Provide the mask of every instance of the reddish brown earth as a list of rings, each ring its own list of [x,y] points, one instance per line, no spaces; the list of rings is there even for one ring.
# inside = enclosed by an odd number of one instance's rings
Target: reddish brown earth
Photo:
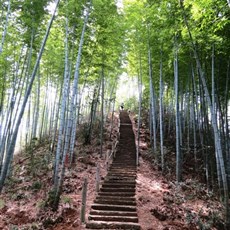
[[[28,156],[20,155],[15,160],[14,174],[11,180],[7,183],[6,187],[0,197],[0,229],[6,230],[11,229],[28,229],[85,230],[85,225],[80,223],[80,216],[82,185],[85,177],[88,177],[87,205],[86,210],[86,219],[89,213],[91,205],[96,196],[95,189],[95,183],[96,163],[100,165],[100,169],[102,179],[106,176],[106,170],[105,157],[99,158],[99,151],[98,140],[95,138],[91,145],[83,146],[79,140],[76,149],[78,156],[77,163],[72,168],[67,170],[65,180],[61,202],[58,212],[54,213],[49,209],[44,206],[47,195],[52,185],[52,163],[46,164],[46,156],[50,154],[48,150],[48,145],[43,144],[34,152],[37,160],[36,165],[36,169],[33,176],[31,174]],[[142,129],[140,165],[138,168],[136,194],[138,218],[142,229],[144,230],[209,229],[223,229],[221,223],[223,207],[213,193],[208,192],[204,185],[193,179],[189,179],[177,186],[173,178],[175,168],[168,174],[163,177],[158,169],[148,148],[147,131]],[[117,133],[117,129],[113,131],[112,141],[108,139],[108,135],[110,128],[108,124],[104,152],[111,150],[112,146],[116,141]],[[118,120],[116,115],[116,126]]]

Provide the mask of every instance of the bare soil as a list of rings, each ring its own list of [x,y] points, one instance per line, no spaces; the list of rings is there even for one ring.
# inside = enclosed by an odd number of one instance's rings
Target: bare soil
[[[34,150],[35,162],[35,169],[32,176],[31,170],[30,159],[24,153],[20,154],[14,162],[14,173],[0,196],[0,229],[7,230],[14,229],[27,230],[25,229],[85,230],[85,225],[80,222],[81,199],[83,179],[87,178],[88,182],[86,215],[86,219],[89,213],[91,204],[95,198],[96,192],[96,184],[95,177],[97,164],[100,165],[100,173],[102,181],[106,174],[105,154],[101,159],[99,155],[100,149],[96,135],[90,145],[83,146],[79,140],[76,145],[77,161],[66,173],[59,210],[55,212],[44,206],[48,193],[52,186],[52,158],[48,159],[50,155],[47,144],[42,144]],[[174,169],[172,169],[171,173],[163,176],[160,171],[149,148],[148,133],[144,127],[141,131],[140,156],[140,165],[138,168],[136,194],[138,214],[139,222],[143,230],[173,230],[186,229],[190,230],[197,229],[223,229],[222,213],[223,207],[215,195],[207,190],[205,185],[192,178],[188,179],[178,185],[173,181]],[[106,128],[107,132],[105,139],[104,152],[111,151],[112,147],[116,141],[118,131],[116,127],[112,134],[112,141],[109,137],[110,126],[108,124]],[[115,119],[115,125],[117,128],[118,120],[118,113]],[[134,131],[136,131],[136,126],[133,118]]]

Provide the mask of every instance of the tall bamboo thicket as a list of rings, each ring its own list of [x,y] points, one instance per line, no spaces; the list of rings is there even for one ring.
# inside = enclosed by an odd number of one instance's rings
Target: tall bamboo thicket
[[[123,7],[118,8],[117,1],[105,0],[62,0],[58,1],[40,0],[26,1],[2,0],[0,7],[0,147],[0,190],[2,190],[6,179],[13,173],[12,160],[19,146],[27,148],[32,163],[34,156],[33,147],[39,143],[48,142],[50,151],[47,156],[52,165],[54,183],[51,193],[53,197],[53,208],[57,208],[66,166],[65,161],[71,164],[74,158],[74,149],[78,125],[84,123],[85,130],[85,144],[91,144],[94,125],[99,123],[100,133],[101,156],[103,154],[104,124],[109,113],[114,107],[119,76],[125,72],[139,83],[137,102],[132,98],[124,101],[126,105],[138,104],[138,118],[139,136],[143,115],[148,111],[150,138],[155,159],[163,173],[167,172],[169,165],[166,148],[169,142],[174,143],[175,161],[176,168],[175,178],[178,182],[183,181],[185,167],[192,167],[193,172],[203,176],[209,189],[217,188],[226,208],[226,223],[230,222],[228,206],[230,181],[229,109],[230,33],[229,16],[230,12],[229,1],[195,0],[152,1],[123,0]]]
[[[66,161],[70,166],[74,159],[74,148],[76,143],[77,129],[78,124],[86,123],[87,137],[85,142],[90,144],[93,126],[98,121],[101,128],[101,153],[103,149],[103,143],[104,123],[114,104],[118,77],[121,72],[123,46],[122,42],[124,32],[122,20],[122,15],[118,12],[116,4],[109,1],[96,1],[84,0],[79,2],[74,0],[60,1],[37,0],[33,1],[7,1],[1,3],[1,22],[0,29],[1,33],[0,72],[0,156],[0,190],[2,191],[6,180],[13,173],[12,160],[18,150],[25,148],[30,155],[31,169],[33,173],[34,147],[45,142],[50,145],[50,150],[47,154],[48,164],[53,164],[53,188],[49,195],[50,203],[54,209],[57,209],[65,173]],[[110,18],[109,24],[104,18]],[[110,35],[116,33],[116,38]]]
[[[229,62],[230,58],[229,41],[229,16],[230,10],[228,1],[192,1],[188,0],[180,1],[131,1],[125,0],[125,6],[129,28],[127,35],[130,40],[128,56],[129,64],[129,74],[138,77],[139,58],[142,58],[143,96],[143,103],[149,105],[148,109],[149,118],[150,140],[155,158],[163,173],[170,168],[165,147],[174,146],[172,150],[175,154],[175,179],[179,182],[183,181],[185,168],[190,166],[197,177],[202,175],[209,189],[217,189],[225,206],[226,221],[229,225],[229,190],[230,186],[229,173],[229,104]]]

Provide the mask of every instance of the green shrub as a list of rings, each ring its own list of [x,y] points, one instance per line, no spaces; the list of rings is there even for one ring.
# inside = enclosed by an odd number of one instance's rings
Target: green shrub
[[[31,186],[31,189],[35,191],[39,191],[42,187],[42,183],[39,181],[34,182]]]

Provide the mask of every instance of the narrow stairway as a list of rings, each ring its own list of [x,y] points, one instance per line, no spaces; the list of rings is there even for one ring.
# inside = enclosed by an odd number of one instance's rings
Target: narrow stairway
[[[94,202],[91,207],[91,210],[89,216],[89,220],[86,224],[87,229],[115,229],[138,230],[142,229],[138,223],[138,219],[136,207],[135,191],[136,183],[136,154],[135,139],[130,119],[126,111],[121,111],[120,116],[120,138],[117,151],[115,158],[112,163],[107,175],[104,180],[99,192]]]

